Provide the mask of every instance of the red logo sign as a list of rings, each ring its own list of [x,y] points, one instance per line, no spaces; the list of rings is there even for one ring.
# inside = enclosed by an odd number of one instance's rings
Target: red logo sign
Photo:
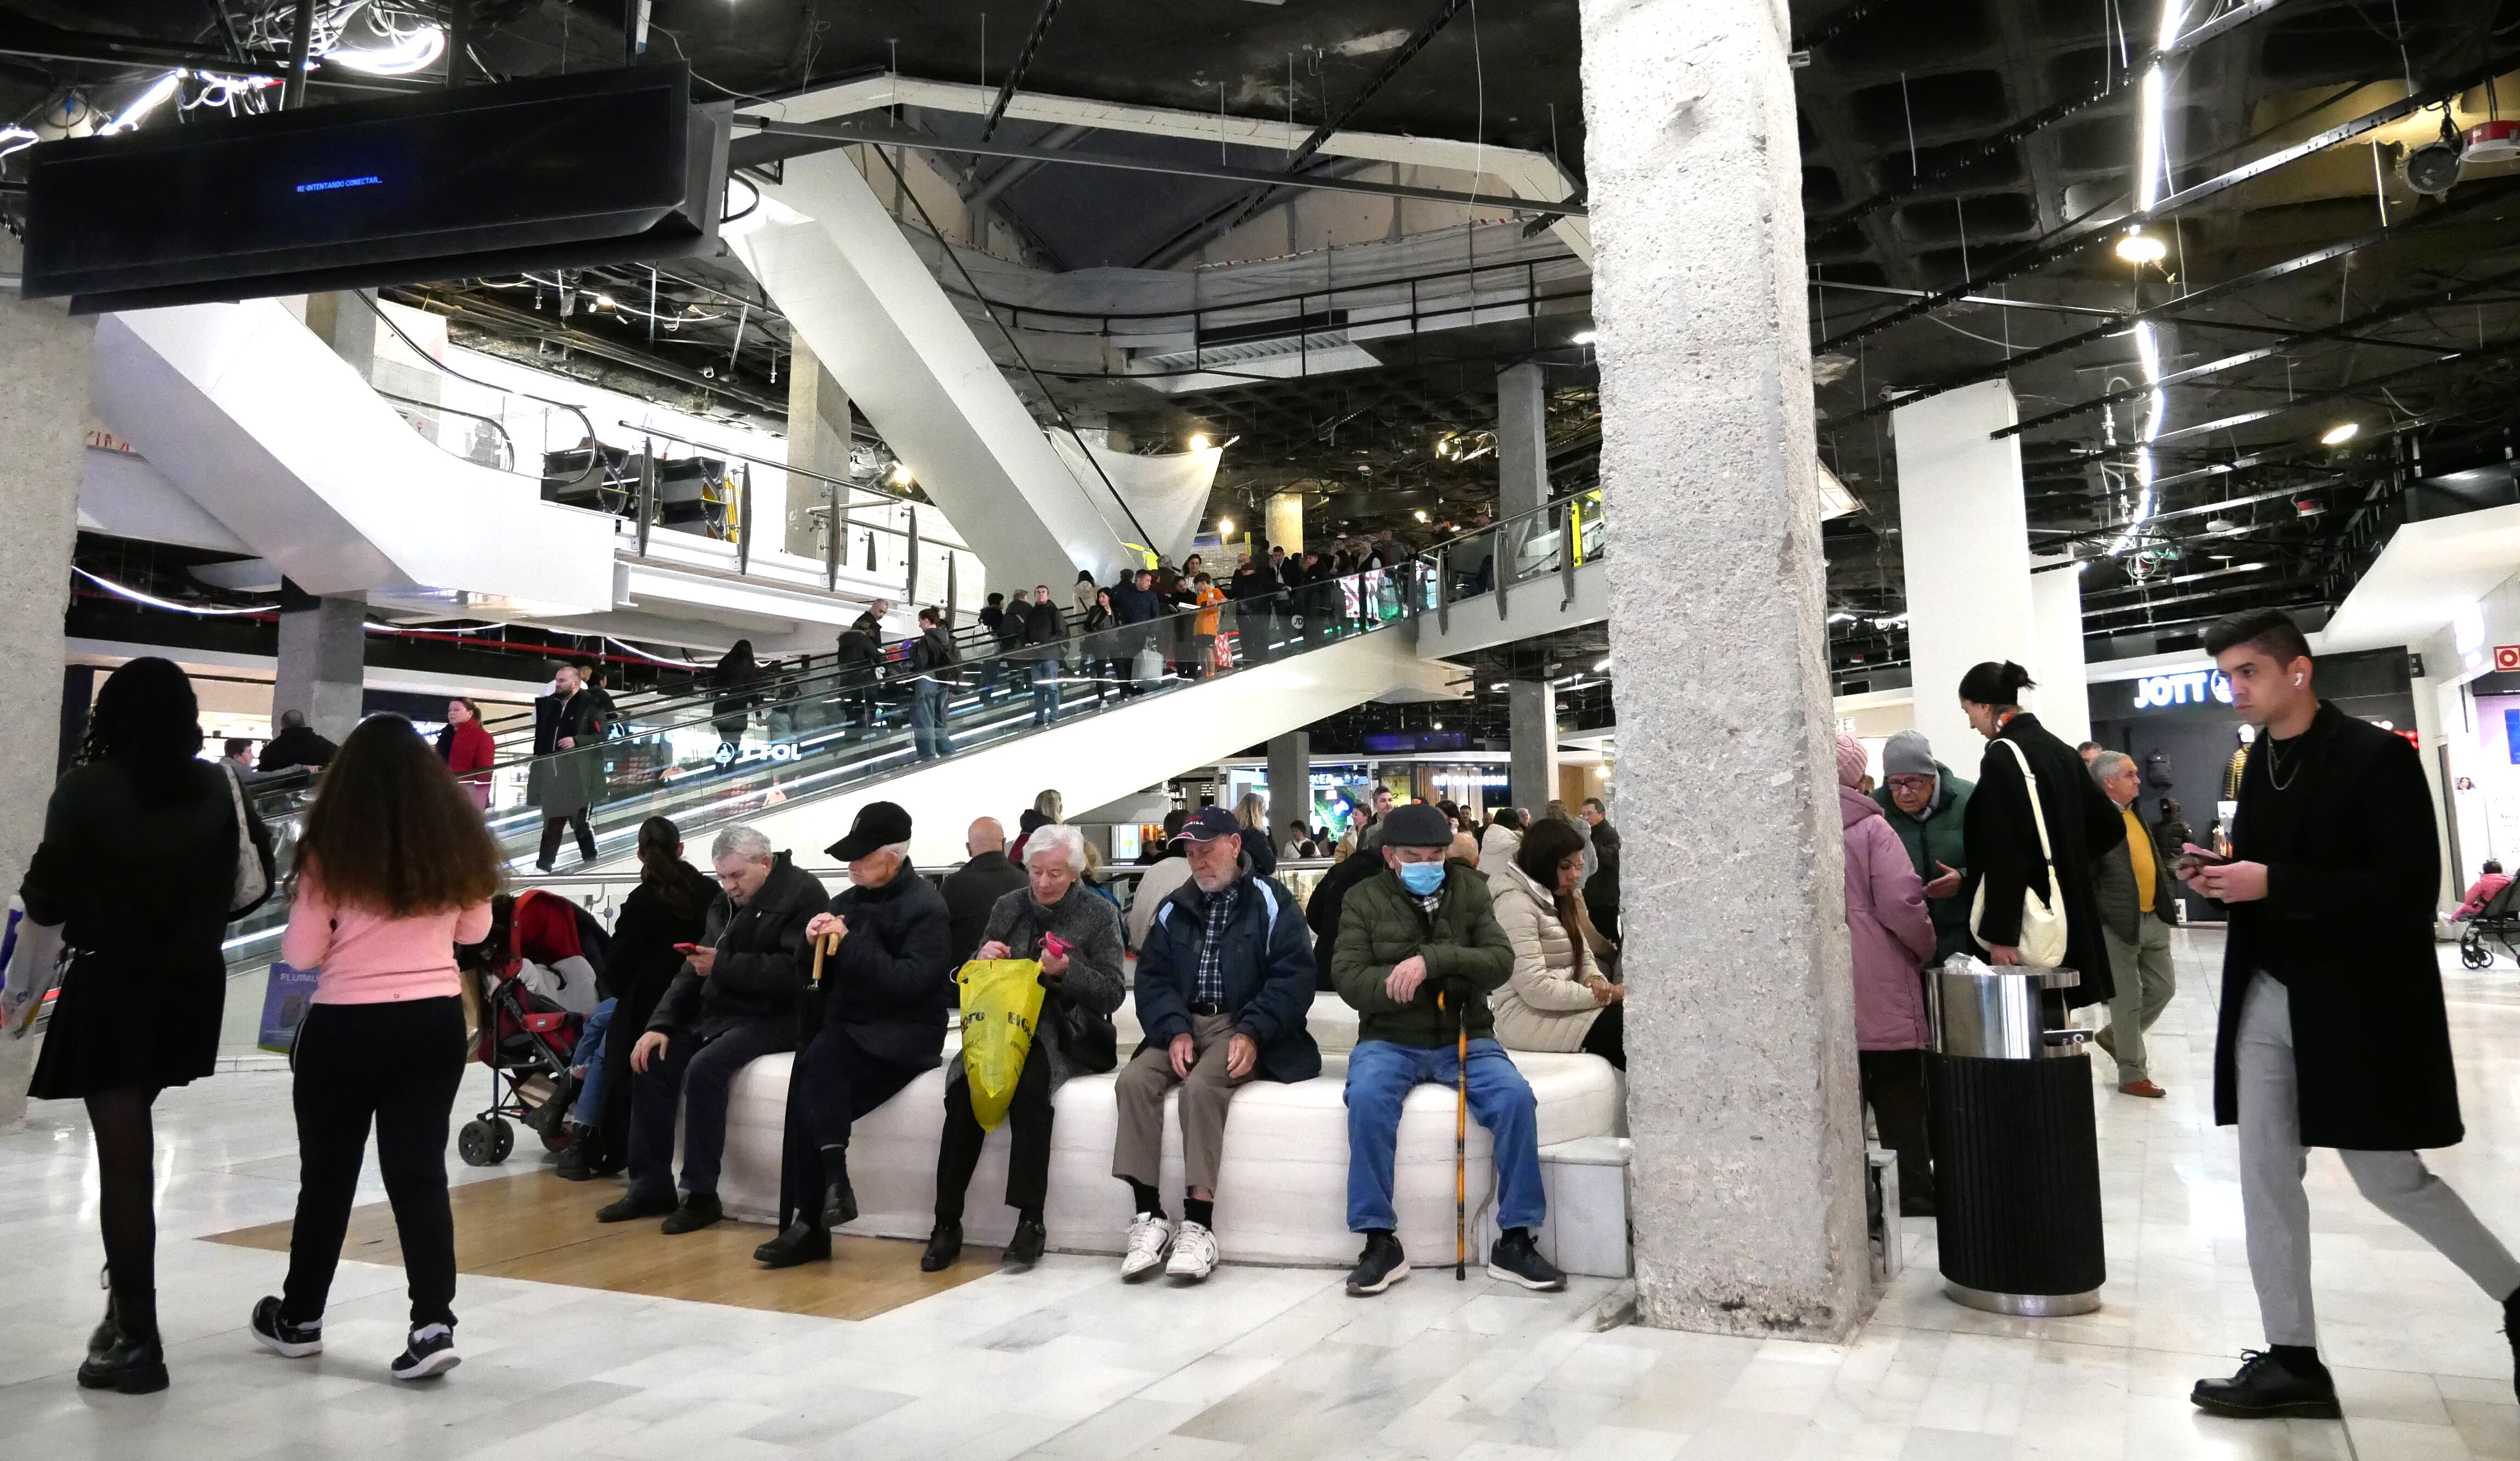
[[[2520,644],[2497,645],[2494,650],[2494,661],[2496,671],[2504,673],[2520,672]]]

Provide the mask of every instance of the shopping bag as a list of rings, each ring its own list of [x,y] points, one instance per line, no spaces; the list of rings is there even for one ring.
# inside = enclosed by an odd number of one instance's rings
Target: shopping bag
[[[1005,1117],[1032,1044],[1046,992],[1039,962],[1031,959],[972,960],[964,964],[956,976],[961,995],[962,1052],[973,1114],[984,1130],[994,1129]]]
[[[270,965],[257,1043],[260,1049],[289,1054],[317,985],[317,971],[300,969],[276,959]]]
[[[48,996],[59,984],[66,958],[62,925],[38,925],[26,919],[13,898],[8,912],[5,938],[0,938],[0,1021],[11,1039],[22,1039],[31,1029]]]
[[[1164,657],[1150,640],[1136,654],[1133,667],[1136,683],[1143,687],[1151,687],[1162,683],[1168,677]]]

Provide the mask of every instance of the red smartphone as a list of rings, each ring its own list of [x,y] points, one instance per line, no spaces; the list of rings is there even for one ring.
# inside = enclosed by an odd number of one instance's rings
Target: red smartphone
[[[698,951],[702,946],[691,943],[679,943],[672,946],[675,952],[688,955]]]
[[[1046,954],[1066,957],[1069,953],[1071,946],[1058,934],[1054,932],[1046,935],[1044,941],[1044,951]]]

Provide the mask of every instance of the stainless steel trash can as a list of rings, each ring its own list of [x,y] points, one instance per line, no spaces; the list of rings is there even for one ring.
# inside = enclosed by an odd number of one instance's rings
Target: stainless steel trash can
[[[2080,984],[2076,970],[1964,966],[1958,961],[1927,971],[1936,1040],[1931,1071],[1931,1133],[1936,1171],[1939,1259],[1948,1297],[1967,1306],[2018,1316],[2069,1315],[2096,1310],[2105,1271],[2090,1061],[2082,1048],[2085,1032],[2052,1028],[2053,992]]]

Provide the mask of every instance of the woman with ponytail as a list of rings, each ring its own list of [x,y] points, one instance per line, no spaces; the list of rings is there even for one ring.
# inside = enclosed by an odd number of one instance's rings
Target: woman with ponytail
[[[2064,913],[2068,943],[2062,966],[2079,971],[2080,983],[2059,993],[2066,1009],[2108,1000],[2114,992],[2092,874],[2093,863],[2125,837],[2124,819],[2073,748],[2044,729],[2035,715],[2021,709],[2021,691],[2037,686],[2023,666],[2007,661],[1979,663],[1962,678],[1958,694],[1970,726],[1989,741],[1963,825],[1970,879],[1960,895],[1972,910],[1971,934],[1993,964],[2020,964],[2025,894]],[[2030,787],[2033,776],[2039,789],[2035,816]]]
[[[682,836],[675,821],[652,816],[641,825],[636,848],[641,866],[640,884],[624,901],[614,924],[605,978],[616,996],[607,1025],[635,1034],[646,1029],[656,1003],[684,962],[675,946],[700,941],[704,912],[718,891],[712,880],[684,859]],[[619,1171],[625,1162],[630,1117],[630,1039],[611,1040],[608,1032],[601,1052],[589,1052],[590,1101],[579,1108],[581,1119],[592,1118],[592,1129],[581,1128],[562,1152],[556,1171],[572,1181]]]

